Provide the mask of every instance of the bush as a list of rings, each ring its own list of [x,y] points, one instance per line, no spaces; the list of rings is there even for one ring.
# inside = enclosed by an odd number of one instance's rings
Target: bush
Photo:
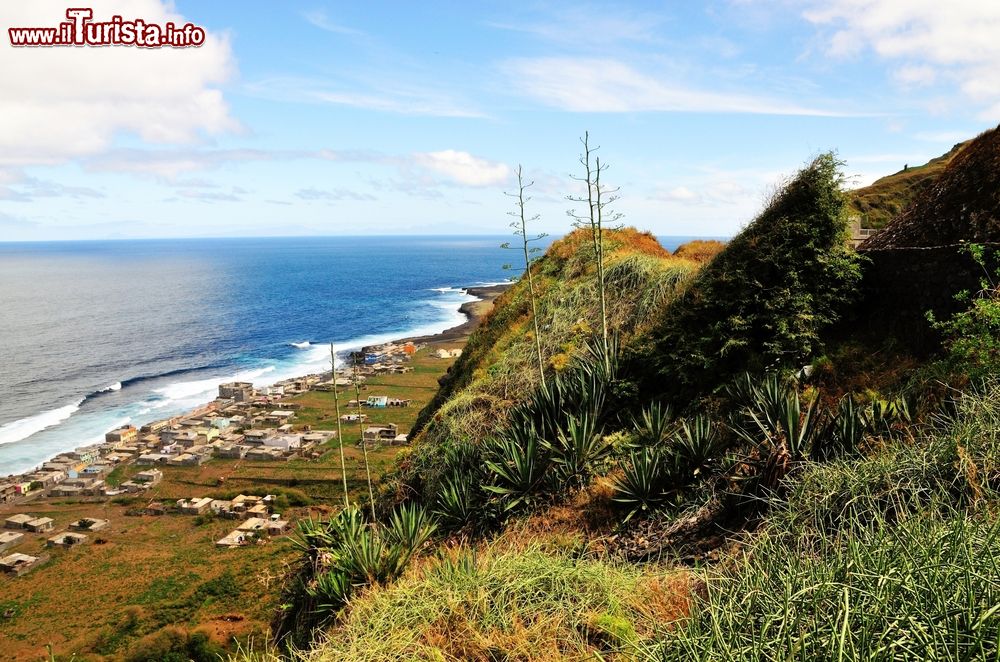
[[[664,308],[663,313],[649,335],[649,343],[632,358],[633,371],[649,375],[648,392],[663,392],[676,402],[687,402],[709,393],[745,369],[757,372],[774,365],[800,366],[822,347],[820,333],[838,319],[853,297],[860,279],[859,257],[846,246],[846,226],[839,163],[832,154],[824,154],[807,166],[773,198],[764,211],[697,274],[685,291]],[[645,368],[652,358],[655,365],[655,377]]]

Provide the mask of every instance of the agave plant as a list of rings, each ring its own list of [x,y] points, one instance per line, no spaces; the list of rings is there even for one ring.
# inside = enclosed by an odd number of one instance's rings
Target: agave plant
[[[647,407],[642,409],[640,417],[633,420],[633,424],[642,445],[649,446],[659,445],[667,440],[675,428],[674,421],[675,416],[673,408],[669,403],[653,402]]]
[[[312,611],[321,624],[333,618],[347,603],[353,588],[348,574],[339,568],[320,573],[305,589],[306,594],[312,598],[313,606]]]
[[[404,565],[412,556],[433,534],[436,529],[436,525],[430,513],[422,506],[412,503],[401,505],[392,513],[386,533],[390,542],[401,549]]]
[[[629,462],[622,467],[622,475],[614,480],[615,495],[612,499],[629,507],[629,511],[624,521],[628,521],[637,513],[652,510],[661,505],[667,498],[666,489],[669,485],[676,469],[677,456],[660,447],[646,448],[630,453]]]
[[[492,483],[484,486],[489,491],[500,496],[504,502],[504,510],[508,511],[522,505],[529,504],[544,479],[548,463],[542,452],[537,433],[532,429],[514,428],[508,436],[492,443],[487,454],[486,467],[492,474]]]
[[[440,515],[444,522],[457,528],[464,526],[472,520],[478,508],[477,493],[468,471],[456,471],[447,477],[436,497],[436,514]]]
[[[819,409],[818,398],[814,398],[804,407],[796,389],[788,389],[781,398],[769,400],[775,393],[767,383],[760,391],[766,394],[766,406],[746,412],[752,424],[745,426],[737,424],[733,426],[734,431],[746,441],[757,447],[762,462],[755,480],[759,487],[769,491],[775,489],[797,464],[802,461],[817,443],[817,439],[825,432],[822,413]]]
[[[551,453],[553,463],[558,466],[560,476],[565,483],[579,487],[586,483],[597,464],[606,459],[613,451],[613,446],[604,439],[603,430],[599,428],[594,417],[587,411],[576,417],[570,418],[566,430],[560,431],[555,442],[546,440],[542,442]]]
[[[864,437],[870,430],[869,421],[864,411],[857,406],[851,396],[847,395],[840,402],[837,410],[830,418],[822,432],[815,437],[810,454],[814,460],[829,460],[854,455],[860,447]]]
[[[690,469],[695,476],[701,473],[709,467],[721,454],[725,448],[724,441],[717,428],[708,416],[699,413],[693,418],[682,421],[680,428],[674,436],[673,441],[673,446],[681,463]]]

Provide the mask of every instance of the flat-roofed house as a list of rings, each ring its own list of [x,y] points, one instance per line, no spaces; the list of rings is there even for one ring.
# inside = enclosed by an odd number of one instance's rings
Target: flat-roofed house
[[[51,537],[47,541],[47,546],[52,547],[57,547],[70,548],[87,542],[88,536],[84,534],[72,532],[63,532]]]
[[[14,483],[4,483],[0,485],[0,503],[5,503],[14,499],[17,495],[16,489]]]
[[[0,530],[0,552],[2,552],[17,544],[24,538],[24,534],[14,531],[4,531]]]
[[[106,433],[105,438],[106,442],[116,444],[130,444],[135,442],[138,437],[138,430],[133,426],[127,425]]]
[[[25,529],[27,523],[36,519],[33,515],[23,514],[16,514],[5,518],[4,528],[8,529]]]
[[[37,565],[45,561],[47,557],[37,557],[19,553],[15,553],[0,559],[0,571],[17,576],[24,574]]]
[[[44,517],[33,519],[25,524],[24,528],[35,533],[41,533],[50,531],[54,529],[54,521],[52,518]]]
[[[254,393],[253,383],[248,382],[231,382],[218,385],[218,397],[221,399],[233,400],[236,402],[246,402],[252,400]]]
[[[183,499],[177,501],[178,510],[183,514],[192,515],[198,515],[203,514],[208,511],[213,500],[212,498],[204,497],[205,498]]]

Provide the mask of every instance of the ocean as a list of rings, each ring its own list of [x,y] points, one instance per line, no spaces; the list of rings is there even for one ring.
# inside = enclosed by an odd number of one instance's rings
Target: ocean
[[[137,425],[183,413],[215,398],[218,384],[236,379],[267,385],[286,378],[328,370],[331,342],[337,352],[408,336],[433,334],[463,323],[460,304],[473,300],[462,288],[504,281],[510,274],[501,267],[512,255],[498,246],[506,237],[337,237],[0,243],[0,476],[27,471],[58,453],[101,440],[105,432],[125,423]],[[669,249],[689,238],[661,238]]]

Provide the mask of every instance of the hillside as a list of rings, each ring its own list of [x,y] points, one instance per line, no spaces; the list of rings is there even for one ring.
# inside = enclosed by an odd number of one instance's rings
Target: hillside
[[[914,197],[911,204],[901,211],[884,230],[865,241],[861,246],[862,250],[943,246],[965,242],[987,243],[1000,241],[1000,129],[991,129],[969,142],[949,159],[939,174]]]
[[[845,349],[865,341],[856,319],[865,306],[895,311],[899,294],[875,288],[869,274],[895,271],[884,250],[860,256],[845,248],[846,201],[836,158],[826,153],[802,168],[745,229],[720,250],[666,252],[647,235],[631,230],[608,233],[605,271],[611,343],[601,343],[596,268],[589,235],[580,230],[553,244],[533,268],[545,366],[543,382],[534,363],[531,308],[524,278],[503,295],[446,377],[436,398],[420,415],[424,429],[383,485],[374,519],[356,507],[301,529],[302,569],[286,594],[285,619],[295,624],[280,645],[307,644],[302,660],[555,660],[994,659],[1000,652],[1000,565],[1000,473],[1000,365],[994,360],[1000,304],[994,290],[976,296],[973,323],[945,324],[943,346],[907,366],[925,379],[894,380],[890,391],[872,387],[886,382],[830,378],[867,364]],[[935,199],[968,207],[966,183],[993,175],[972,171],[986,160],[976,150],[960,175],[934,182]],[[947,257],[927,274],[948,286]],[[926,289],[911,286],[914,310],[929,304]],[[280,659],[280,651],[258,651],[255,660]],[[959,229],[973,239],[981,226],[968,223]],[[677,256],[705,252],[705,263]]]
[[[956,145],[947,153],[919,166],[908,166],[898,172],[881,178],[867,186],[847,192],[850,214],[860,216],[861,227],[879,229],[884,227],[915,199],[930,187],[951,161],[969,142],[964,142]]]

